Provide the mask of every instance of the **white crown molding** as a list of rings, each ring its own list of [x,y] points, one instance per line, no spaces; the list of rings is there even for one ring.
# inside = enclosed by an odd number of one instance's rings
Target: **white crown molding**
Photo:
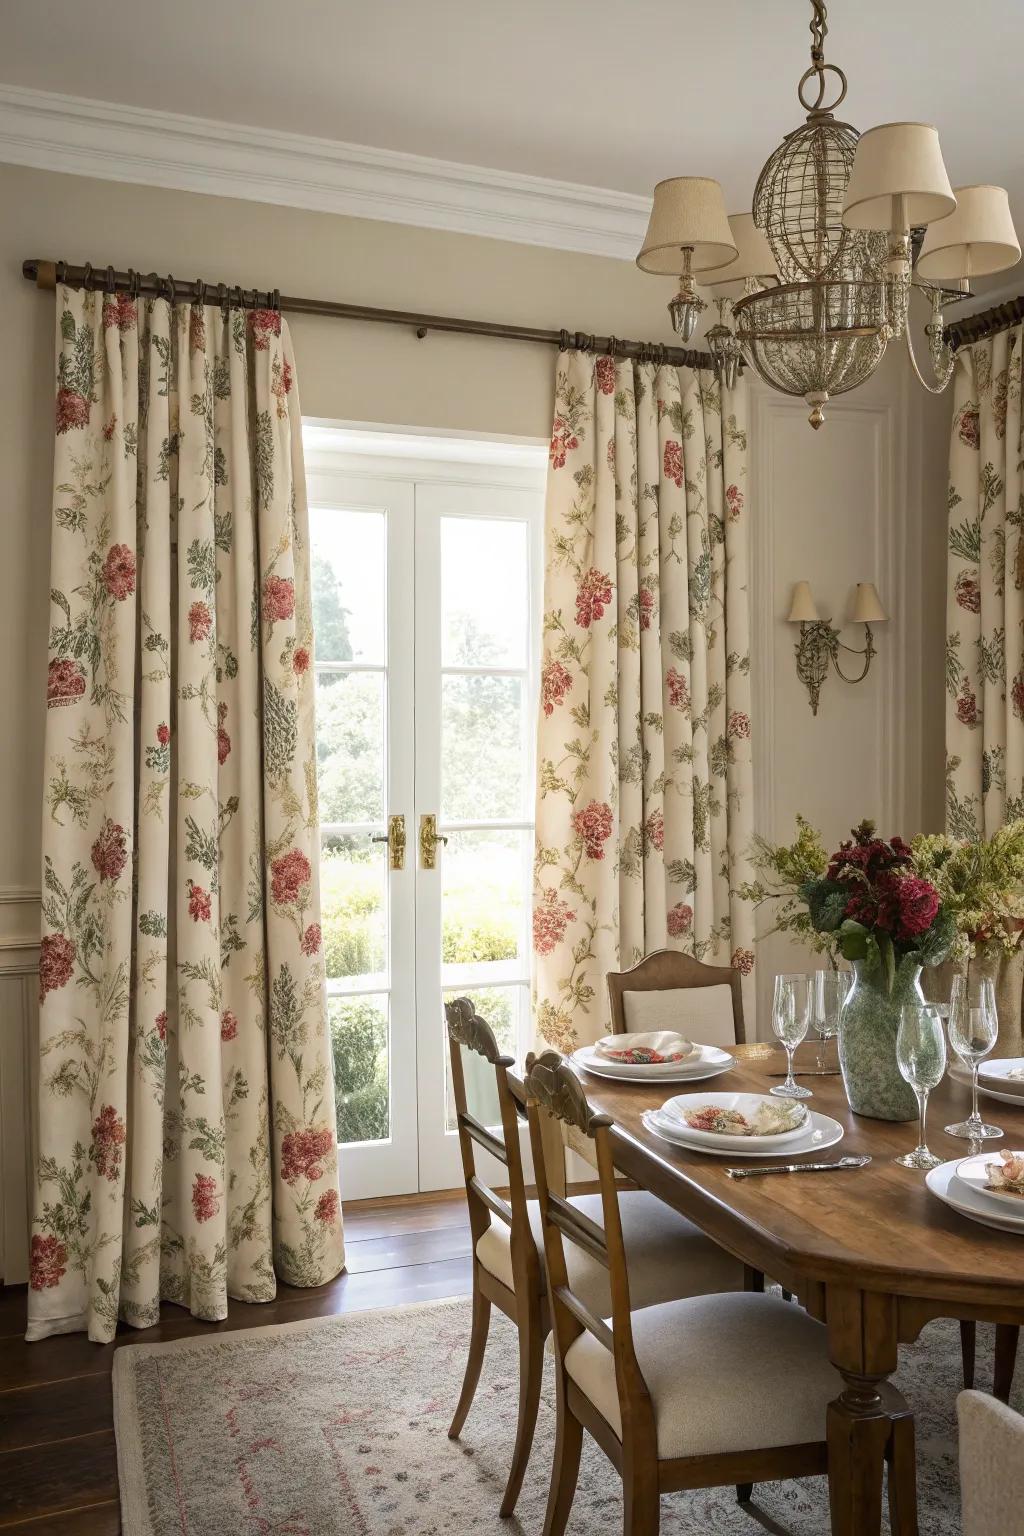
[[[71,174],[237,198],[493,238],[633,261],[645,230],[651,201],[630,194],[341,142],[0,84],[0,161]]]

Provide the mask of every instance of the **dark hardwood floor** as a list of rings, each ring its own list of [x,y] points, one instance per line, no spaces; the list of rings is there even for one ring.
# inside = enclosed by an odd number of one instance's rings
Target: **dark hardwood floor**
[[[464,1194],[354,1204],[345,1205],[347,1273],[316,1291],[280,1287],[276,1301],[265,1306],[231,1302],[227,1320],[217,1326],[195,1321],[177,1307],[165,1306],[159,1325],[145,1331],[122,1329],[113,1345],[97,1346],[81,1335],[66,1335],[27,1345],[24,1340],[26,1296],[24,1289],[0,1290],[0,1532],[40,1536],[109,1536],[120,1531],[110,1373],[115,1350],[126,1344],[164,1340],[469,1293],[471,1284],[470,1239]]]

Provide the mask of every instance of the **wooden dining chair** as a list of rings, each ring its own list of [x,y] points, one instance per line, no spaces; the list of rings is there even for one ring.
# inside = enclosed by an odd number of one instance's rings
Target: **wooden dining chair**
[[[959,1456],[963,1536],[1024,1536],[1024,1418],[1002,1403],[979,1392],[965,1391],[956,1399],[959,1430]]]
[[[507,1077],[514,1059],[502,1053],[487,1022],[477,1014],[470,1000],[464,997],[445,1004],[453,1090],[473,1245],[472,1323],[469,1353],[460,1397],[448,1434],[454,1440],[462,1431],[478,1385],[486,1347],[492,1304],[511,1319],[518,1328],[520,1373],[518,1419],[512,1462],[500,1509],[503,1518],[513,1513],[530,1455],[538,1411],[545,1339],[550,1331],[540,1214],[537,1201],[528,1199],[521,1148],[519,1111]],[[630,1281],[642,1306],[685,1295],[741,1288],[750,1281],[742,1265],[701,1231],[645,1191],[623,1194],[621,1224],[627,1249]],[[492,1068],[500,1123],[499,1136],[468,1109],[466,1052],[473,1053]],[[611,1304],[607,1272],[585,1252],[572,1267],[574,1286],[602,1316]],[[474,1152],[478,1145],[506,1168],[508,1198],[479,1178]],[[600,1195],[573,1196],[569,1207],[579,1211],[582,1220],[597,1221],[602,1213]],[[553,1168],[552,1178],[564,1182]]]
[[[995,1328],[992,1393],[995,1397],[1005,1403],[1009,1402],[1015,1371],[1020,1331],[1019,1325],[997,1324]],[[961,1320],[960,1327],[964,1388],[971,1389],[974,1385],[975,1377],[977,1324],[973,1321]]]
[[[726,1046],[746,1042],[741,973],[732,968],[707,965],[680,951],[665,949],[652,952],[626,971],[609,973],[607,977],[612,1033],[636,1032],[672,1028],[704,1044]]]
[[[826,1417],[828,1406],[843,1390],[842,1378],[829,1362],[826,1328],[800,1308],[763,1294],[704,1295],[637,1310],[625,1258],[611,1119],[591,1111],[578,1075],[553,1051],[528,1060],[526,1091],[547,1263],[557,1366],[557,1439],[543,1536],[562,1536],[570,1514],[586,1429],[619,1472],[623,1483],[625,1536],[658,1536],[661,1493],[735,1483],[740,1503],[748,1502],[755,1483],[827,1473]],[[571,1123],[595,1143],[604,1220],[601,1227],[551,1191],[546,1180],[544,1116]],[[917,1534],[912,1417],[894,1396],[889,1481],[890,1515],[894,1536]],[[574,1284],[566,1247],[583,1250],[608,1270],[611,1296],[610,1318],[589,1306]]]

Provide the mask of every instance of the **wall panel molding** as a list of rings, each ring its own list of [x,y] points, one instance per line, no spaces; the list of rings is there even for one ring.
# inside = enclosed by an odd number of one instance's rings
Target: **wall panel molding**
[[[38,946],[40,923],[40,891],[16,887],[0,887],[0,1279],[8,1284],[23,1283],[28,1279],[30,1191],[30,1171],[33,1164],[36,1065],[38,1034]]]
[[[644,235],[651,204],[648,197],[331,140],[0,84],[0,161],[81,176],[203,193],[505,240],[633,261]],[[39,251],[24,254],[52,258],[65,253]],[[68,253],[68,259],[83,259],[88,253]]]

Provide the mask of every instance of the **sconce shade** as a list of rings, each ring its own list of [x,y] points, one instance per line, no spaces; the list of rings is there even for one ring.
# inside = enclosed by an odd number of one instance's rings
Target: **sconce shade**
[[[713,179],[698,177],[677,177],[659,182],[655,188],[653,205],[645,240],[636,261],[642,271],[659,275],[681,275],[684,263],[682,253],[685,247],[692,250],[691,270],[696,273],[725,266],[737,259],[737,247],[730,228],[720,184]]]
[[[869,582],[860,582],[855,585],[850,612],[850,622],[872,624],[888,621],[888,616],[881,604],[875,585]]]
[[[957,206],[942,157],[936,128],[922,123],[882,124],[863,133],[858,141],[843,208],[843,224],[849,229],[893,230],[898,198],[904,199],[897,234],[950,216]]]
[[[955,212],[928,227],[916,266],[918,276],[932,280],[950,280],[987,275],[1008,269],[1020,259],[1021,247],[1014,228],[1006,190],[996,186],[978,185],[956,189],[957,206]]]
[[[802,580],[795,583],[793,590],[790,608],[787,621],[791,623],[818,622],[820,617],[812,595],[810,586],[808,581]]]
[[[738,253],[737,259],[725,265],[701,272],[700,285],[714,290],[723,297],[743,293],[745,279],[751,278],[763,280],[777,277],[777,268],[773,252],[763,231],[755,224],[751,213],[729,215],[728,221]]]

